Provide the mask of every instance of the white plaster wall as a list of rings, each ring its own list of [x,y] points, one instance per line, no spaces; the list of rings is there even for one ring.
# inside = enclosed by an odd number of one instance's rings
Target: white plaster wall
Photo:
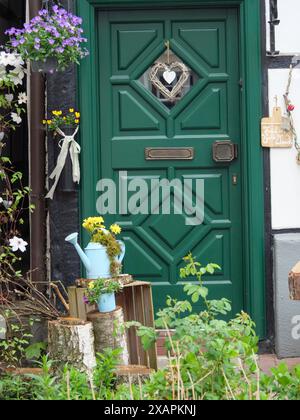
[[[300,54],[300,0],[278,0],[278,8],[280,23],[276,28],[276,49],[280,51],[281,54]],[[269,20],[269,0],[266,0],[266,15],[267,23]],[[271,48],[270,47],[269,30],[269,24],[267,24],[267,49]]]
[[[296,162],[296,152],[293,147],[292,149],[271,149],[271,188],[272,210],[272,225],[273,229],[279,229],[300,228],[300,166]],[[277,95],[279,99],[279,103],[284,111],[284,106],[283,95],[286,89],[288,77],[288,69],[273,69],[269,71],[269,93],[270,113],[274,105],[274,97]],[[291,92],[290,97],[296,108],[293,114],[296,128],[298,133],[300,143],[300,68],[294,71],[294,76],[291,87]],[[298,5],[300,10],[300,0]]]

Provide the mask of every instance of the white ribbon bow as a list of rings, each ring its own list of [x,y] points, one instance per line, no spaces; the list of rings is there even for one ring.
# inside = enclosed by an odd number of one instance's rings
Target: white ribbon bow
[[[75,141],[75,137],[78,132],[79,128],[78,126],[73,134],[74,135],[67,136],[61,129],[57,129],[58,134],[59,134],[63,137],[60,142],[59,145],[61,149],[60,153],[58,157],[56,167],[50,176],[50,179],[56,179],[51,189],[45,198],[53,199],[55,191],[59,181],[60,177],[65,166],[67,157],[69,152],[71,157],[73,172],[73,182],[79,184],[80,180],[80,170],[79,155],[81,151],[80,145]]]

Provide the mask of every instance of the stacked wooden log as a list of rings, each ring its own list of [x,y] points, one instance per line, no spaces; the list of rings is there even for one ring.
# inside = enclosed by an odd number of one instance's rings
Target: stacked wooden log
[[[125,321],[137,321],[150,327],[154,327],[154,320],[151,284],[143,282],[133,282],[131,276],[124,275],[117,279],[124,285],[124,293],[120,293],[117,297],[117,310],[107,313],[99,313],[95,308],[84,303],[84,297],[89,280],[80,279],[76,282],[77,286],[68,288],[71,318],[60,319],[56,321],[49,322],[49,351],[51,359],[58,361],[62,365],[69,364],[81,370],[90,372],[96,365],[95,355],[109,348],[114,349],[121,349],[120,364],[117,375],[121,382],[128,376],[139,381],[142,376],[149,376],[153,369],[157,369],[156,346],[146,352],[143,350],[140,339],[134,329],[127,331],[125,327]]]
[[[94,345],[94,336],[92,323],[72,318],[63,318],[55,321],[49,321],[48,328],[49,356],[55,363],[63,366],[68,364],[82,371],[90,372],[95,368],[96,364]]]
[[[97,311],[92,312],[88,314],[88,320],[92,323],[94,332],[95,340],[95,349],[96,353],[103,353],[104,350],[109,348],[114,349],[120,349],[121,352],[120,357],[120,365],[125,365],[125,366],[129,364],[129,356],[128,352],[126,332],[124,324],[124,316],[122,308],[118,307],[115,311],[107,313],[100,313]]]
[[[289,276],[289,282],[290,296],[291,300],[299,300],[300,302],[300,262],[298,262],[293,268],[290,273]]]

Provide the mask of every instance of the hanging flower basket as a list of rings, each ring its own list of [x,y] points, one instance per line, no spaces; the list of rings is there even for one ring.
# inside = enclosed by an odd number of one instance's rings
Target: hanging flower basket
[[[48,73],[53,73],[58,70],[63,72],[72,64],[79,64],[81,59],[88,55],[88,50],[82,46],[88,41],[83,37],[82,20],[81,18],[56,5],[49,10],[45,9],[40,10],[37,16],[35,17],[21,29],[11,28],[5,32],[10,37],[9,46],[17,50],[24,60],[30,60],[33,71]]]
[[[47,74],[53,74],[59,70],[58,62],[57,59],[53,58],[49,58],[44,61],[39,60],[37,61],[32,61],[31,64],[31,68],[32,72],[35,72]]]

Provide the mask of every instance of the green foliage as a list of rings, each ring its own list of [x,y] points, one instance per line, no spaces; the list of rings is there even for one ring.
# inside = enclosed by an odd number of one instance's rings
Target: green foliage
[[[300,400],[300,365],[291,370],[288,367],[285,363],[281,363],[275,368],[271,369],[271,375],[267,375],[263,374],[261,377],[262,398],[266,400],[271,398],[279,400]]]
[[[128,397],[128,390],[121,386],[119,391],[115,386],[116,375],[115,374],[119,361],[121,350],[119,349],[114,350],[108,349],[102,353],[97,355],[97,365],[93,374],[89,375],[70,366],[66,365],[61,372],[54,372],[53,368],[54,364],[45,355],[38,365],[41,369],[41,374],[32,374],[21,376],[8,375],[0,379],[0,400],[7,400],[11,399],[24,400],[41,400],[45,401],[58,400],[82,400],[80,401],[111,399],[122,399],[126,392]]]
[[[28,346],[25,350],[25,355],[27,360],[38,360],[40,359],[47,348],[47,344],[43,342],[38,342]]]
[[[97,353],[97,366],[94,373],[94,384],[98,391],[98,399],[104,400],[109,399],[111,395],[111,391],[115,384],[116,374],[117,367],[120,363],[120,356],[123,350],[119,349],[107,349],[102,353]]]
[[[22,174],[13,169],[8,158],[1,156],[1,146],[0,149],[0,182],[2,182],[3,188],[0,194],[0,295],[5,292],[8,278],[12,278],[21,277],[21,272],[16,268],[17,264],[21,259],[17,253],[12,250],[9,241],[15,237],[20,238],[21,234],[21,228],[24,223],[23,217],[25,213],[32,212],[34,207],[27,204],[30,193],[30,189],[22,185]]]
[[[34,390],[34,385],[31,381],[26,378],[16,375],[8,375],[0,378],[0,400],[8,400],[6,401],[15,400],[21,401],[24,400],[29,400],[32,398]]]
[[[85,296],[88,300],[90,304],[97,304],[99,301],[99,299],[102,295],[116,293],[122,290],[122,286],[118,281],[103,279],[99,279],[89,283],[87,291]]]
[[[119,362],[120,350],[108,350],[97,356],[98,361],[93,376],[82,373],[67,365],[61,373],[54,374],[51,361],[44,357],[41,365],[43,374],[39,376],[32,376],[22,379],[11,376],[0,380],[0,399],[14,399],[55,400],[227,400],[300,400],[300,365],[291,372],[284,363],[271,370],[269,375],[263,374],[258,367],[258,359],[256,355],[258,342],[253,321],[246,313],[242,312],[229,321],[221,319],[231,311],[231,304],[225,299],[209,301],[202,279],[203,274],[213,274],[219,267],[212,264],[202,268],[190,254],[185,260],[188,266],[180,272],[182,277],[195,276],[199,284],[191,284],[184,286],[188,296],[197,295],[203,301],[204,310],[199,313],[193,313],[190,300],[180,302],[168,296],[166,309],[159,311],[156,326],[167,331],[168,338],[166,345],[169,357],[167,367],[151,374],[149,379],[138,385],[132,384],[116,385],[116,370]],[[135,328],[146,350],[158,340],[158,334],[155,328],[148,328],[136,322],[126,323],[126,328]]]
[[[157,340],[159,336],[159,333],[153,328],[146,327],[142,325],[142,324],[138,322],[133,321],[131,322],[127,322],[126,325],[127,328],[131,328],[133,327],[137,328],[137,334],[141,339],[142,344],[144,349],[148,350],[154,345]]]
[[[6,367],[13,367],[20,366],[23,360],[26,359],[26,351],[29,345],[32,335],[27,332],[25,327],[20,323],[14,323],[9,325],[7,336],[6,340],[0,340],[0,361],[5,363]]]

